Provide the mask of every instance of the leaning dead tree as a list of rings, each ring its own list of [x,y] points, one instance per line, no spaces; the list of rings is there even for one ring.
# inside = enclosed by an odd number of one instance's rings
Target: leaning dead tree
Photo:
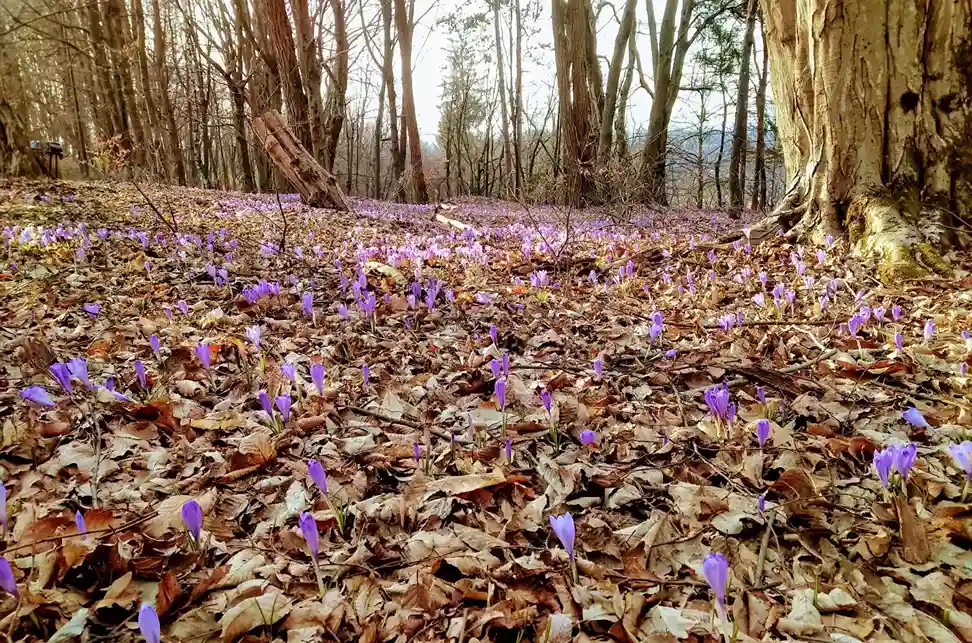
[[[297,190],[306,204],[313,207],[330,207],[344,211],[350,210],[350,204],[334,176],[320,165],[285,125],[279,113],[271,110],[252,120],[252,129],[268,155],[277,167]]]
[[[788,191],[773,215],[751,232],[755,240],[782,230],[817,239],[827,234],[846,232],[857,254],[877,260],[879,275],[886,279],[947,270],[940,251],[949,245],[967,243],[972,209],[972,76],[969,72],[972,56],[972,3],[968,0],[862,0],[834,3],[829,0],[761,0],[779,133],[787,171]]]

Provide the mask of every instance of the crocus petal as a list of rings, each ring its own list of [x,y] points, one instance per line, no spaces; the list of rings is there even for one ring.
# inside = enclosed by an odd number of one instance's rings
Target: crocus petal
[[[161,643],[161,630],[159,618],[154,608],[148,603],[143,603],[140,608],[138,618],[138,622],[140,630],[147,643]]]
[[[299,527],[308,547],[312,557],[316,560],[319,554],[319,533],[316,521],[310,513],[306,512],[302,512],[299,517],[298,521]]]
[[[198,542],[200,538],[203,518],[201,506],[193,499],[189,499],[183,505],[181,511],[181,516],[185,526],[194,540]]]

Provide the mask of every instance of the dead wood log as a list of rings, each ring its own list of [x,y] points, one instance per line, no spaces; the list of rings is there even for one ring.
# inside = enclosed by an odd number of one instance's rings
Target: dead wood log
[[[336,177],[319,164],[285,125],[279,113],[271,109],[252,120],[251,127],[270,159],[300,194],[304,203],[312,207],[329,207],[344,211],[350,210],[350,203],[338,184]]]

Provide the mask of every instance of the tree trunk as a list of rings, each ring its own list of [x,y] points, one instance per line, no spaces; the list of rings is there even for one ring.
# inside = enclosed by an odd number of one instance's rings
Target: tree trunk
[[[143,99],[148,120],[149,131],[145,135],[145,140],[150,146],[153,151],[158,148],[154,143],[156,132],[160,131],[159,116],[156,106],[148,70],[148,62],[145,41],[145,18],[142,0],[132,0],[132,21],[138,70],[139,88]],[[162,174],[166,174],[164,160],[153,154],[153,162],[156,169],[162,169]]]
[[[277,167],[300,193],[304,202],[311,207],[331,207],[344,211],[350,210],[350,205],[335,177],[320,165],[284,124],[282,118],[277,112],[269,111],[254,119],[252,125],[254,132]]]
[[[500,27],[499,0],[491,0],[493,7],[493,16],[495,39],[495,46],[497,58],[499,99],[501,108],[501,121],[503,145],[502,156],[503,156],[504,176],[503,184],[506,192],[510,192],[510,180],[512,176],[512,159],[508,110],[506,96],[506,87],[505,74]]]
[[[729,211],[730,217],[737,218],[743,208],[744,190],[745,182],[743,177],[745,169],[744,151],[748,138],[748,109],[751,54],[754,42],[754,32],[757,9],[757,0],[748,0],[746,28],[741,55],[740,71],[738,80],[736,108],[730,157],[729,178],[730,206]]]
[[[559,121],[558,128],[563,146],[563,169],[567,184],[564,196],[567,203],[574,206],[580,206],[586,203],[594,188],[594,166],[596,161],[598,126],[597,96],[592,89],[599,84],[599,76],[590,66],[589,53],[593,47],[594,33],[590,18],[590,0],[552,0],[552,15],[559,107]]]
[[[637,0],[626,0],[618,32],[615,39],[614,48],[608,73],[606,95],[602,113],[598,147],[598,161],[603,164],[610,158],[612,146],[612,130],[618,99],[618,92],[625,49],[628,44],[634,24],[634,18]]]
[[[300,75],[306,95],[308,110],[308,124],[312,145],[311,151],[315,158],[322,163],[329,171],[333,171],[333,150],[330,162],[327,161],[324,150],[324,108],[321,95],[322,71],[317,52],[318,43],[314,36],[314,29],[307,0],[290,0],[293,15],[296,38],[297,59]],[[337,144],[335,139],[334,150]]]
[[[348,52],[349,48],[346,29],[345,3],[341,0],[330,0],[334,23],[334,42],[335,52],[329,77],[327,101],[324,107],[323,128],[323,163],[328,172],[333,170],[338,143],[345,119],[345,103],[348,80],[349,57]]]
[[[514,111],[513,116],[514,158],[515,188],[517,198],[522,199],[525,191],[522,158],[522,136],[523,102],[522,96],[523,86],[522,43],[523,39],[522,18],[520,0],[514,0],[514,15],[516,22],[515,45],[515,54],[516,70]]]
[[[383,28],[383,61],[382,70],[388,95],[389,119],[390,135],[389,149],[392,161],[395,200],[399,202],[405,202],[405,154],[404,147],[400,144],[399,121],[393,62],[393,41],[391,33],[392,23],[392,4],[395,0],[381,0],[381,8]]]
[[[133,139],[131,143],[134,163],[141,167],[145,167],[145,153],[147,146],[144,126],[135,93],[130,64],[131,38],[125,6],[123,0],[107,0],[107,24],[109,31],[109,39],[112,49],[112,57],[114,69],[121,96],[122,114],[122,121],[130,126]]]
[[[299,63],[295,51],[295,46],[291,27],[284,0],[264,0],[264,17],[268,26],[268,40],[273,49],[279,68],[290,124],[302,146],[309,150],[314,150],[309,113],[308,99],[301,76]]]
[[[972,5],[966,0],[862,0],[834,4],[828,0],[762,0],[779,136],[787,170],[788,189],[774,214],[751,231],[753,241],[773,236],[778,229],[817,239],[829,233],[846,232],[857,255],[877,259],[877,275],[886,280],[924,274],[928,270],[947,271],[938,249],[949,242],[967,242],[966,228],[952,239],[946,231],[972,221],[972,155],[967,144],[972,135],[972,74],[968,73],[972,44]]]
[[[766,209],[766,189],[765,144],[766,91],[768,78],[768,48],[765,43],[765,34],[762,38],[763,48],[762,63],[760,71],[758,87],[755,102],[757,117],[757,130],[754,165],[754,186],[751,207],[754,211],[761,211]]]
[[[413,92],[411,60],[412,60],[412,32],[413,26],[410,12],[406,7],[406,0],[394,0],[402,70],[403,113],[404,123],[407,132],[409,160],[411,164],[411,175],[414,181],[415,191],[415,201],[419,203],[427,203],[429,198],[423,164],[422,153]]]
[[[161,118],[164,123],[167,142],[166,146],[166,153],[172,174],[179,185],[186,185],[186,171],[181,149],[179,135],[169,94],[169,80],[166,62],[165,36],[161,18],[160,5],[161,0],[152,0],[153,20],[154,61],[156,80],[159,86],[159,95],[161,107]]]

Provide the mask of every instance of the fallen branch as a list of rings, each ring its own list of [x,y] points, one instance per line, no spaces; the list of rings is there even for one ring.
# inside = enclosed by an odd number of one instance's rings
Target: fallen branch
[[[784,374],[790,374],[815,364],[836,354],[839,349],[830,349],[813,358],[801,363],[780,369],[777,373]],[[726,382],[729,387],[738,386],[748,382],[749,378],[742,377],[735,378]],[[688,390],[683,394],[688,395],[699,393],[711,388],[711,384],[706,386],[698,387]]]

